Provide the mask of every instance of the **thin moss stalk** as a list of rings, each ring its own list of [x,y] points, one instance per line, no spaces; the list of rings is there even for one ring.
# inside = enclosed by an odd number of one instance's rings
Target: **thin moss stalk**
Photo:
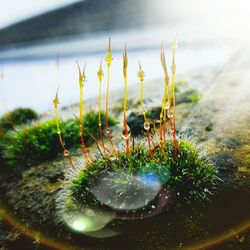
[[[168,92],[169,78],[166,63],[165,55],[164,50],[162,45],[161,50],[161,62],[164,72],[164,96],[162,102],[162,108],[160,116],[161,121],[163,116],[164,123],[163,128],[163,138],[164,144],[166,141],[166,136],[167,130],[166,126],[167,120],[166,115],[167,117],[167,109],[168,103],[167,105]]]
[[[147,136],[148,147],[149,149],[149,153],[152,159],[154,159],[153,151],[151,149],[150,129],[150,123],[148,121],[146,113],[144,106],[143,99],[144,81],[145,74],[143,70],[142,69],[140,62],[139,63],[139,68],[138,77],[140,81],[140,100],[141,108],[144,119],[144,129],[146,130]]]
[[[105,155],[107,155],[107,150],[106,152],[103,136],[102,126],[101,115],[101,107],[102,99],[101,101],[102,93],[102,81],[104,73],[103,74],[102,65],[102,57],[101,59],[99,69],[97,73],[97,74],[99,81],[99,86],[98,103],[98,121],[99,131],[99,135],[101,140],[102,146],[104,150]]]
[[[82,72],[81,73],[80,67],[78,63],[77,61],[77,63],[79,74],[79,81],[80,99],[79,106],[80,110],[79,117],[79,132],[81,140],[82,150],[83,150],[83,154],[85,157],[87,161],[91,161],[92,159],[91,155],[88,154],[88,151],[85,145],[84,139],[83,136],[83,127],[82,123],[83,119],[83,88],[85,84],[86,79],[85,70],[86,64],[85,64]]]
[[[127,56],[126,43],[125,46],[123,57],[123,67],[124,85],[124,102],[123,109],[124,117],[123,121],[124,131],[124,137],[126,145],[126,152],[129,153],[129,144],[130,132],[129,132],[127,123],[126,118],[127,100],[127,74],[128,60]]]
[[[70,165],[74,171],[76,170],[75,166],[71,158],[69,151],[65,148],[63,140],[61,135],[61,131],[59,123],[58,106],[59,102],[58,95],[59,87],[56,94],[56,95],[53,101],[55,110],[55,117],[56,121],[57,131],[59,138],[60,144],[63,150],[65,157],[67,158]]]
[[[109,40],[108,51],[105,59],[107,64],[108,69],[107,80],[106,98],[106,132],[107,136],[112,148],[113,153],[116,154],[116,151],[113,143],[112,140],[109,127],[109,119],[108,121],[109,115],[109,95],[110,77],[110,68],[113,58],[112,59],[111,46],[111,38],[109,38]]]
[[[175,54],[177,47],[177,38],[175,38],[172,44],[172,63],[171,67],[172,77],[171,87],[172,85],[171,93],[171,97],[173,105],[173,111],[172,115],[170,112],[170,117],[172,128],[171,127],[173,137],[175,152],[176,155],[177,153],[178,147],[178,143],[176,135],[176,104],[175,87],[175,77],[176,69],[175,58]]]

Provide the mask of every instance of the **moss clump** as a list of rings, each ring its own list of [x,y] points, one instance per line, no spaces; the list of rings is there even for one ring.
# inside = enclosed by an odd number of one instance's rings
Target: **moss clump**
[[[130,109],[135,109],[140,106],[140,101],[135,101],[132,99],[128,99],[127,102],[127,108]],[[122,105],[118,105],[111,108],[113,109],[111,109],[114,114],[118,115],[122,112],[123,112],[124,109],[123,104]],[[117,103],[123,103],[123,99],[119,99],[118,101],[117,99]]]
[[[201,93],[198,90],[194,89],[190,88],[192,89],[189,89],[181,93],[176,95],[177,101],[176,99],[177,104],[184,103],[197,103],[202,97]]]
[[[5,161],[3,155],[3,149],[4,151],[3,145],[6,140],[5,136],[8,131],[18,127],[19,126],[27,124],[33,121],[33,120],[37,120],[39,116],[38,115],[34,110],[27,108],[17,108],[12,111],[5,114],[0,118],[0,165],[5,164]]]
[[[48,121],[21,128],[15,131],[10,131],[5,137],[1,144],[3,151],[3,157],[9,165],[35,165],[46,160],[52,159],[62,152],[57,133],[56,122],[53,120]],[[70,119],[60,123],[60,125],[66,148],[78,147],[80,145],[79,128],[79,121],[75,119]],[[90,137],[88,133],[98,134],[98,114],[92,111],[85,114],[83,121],[83,125],[84,129],[83,134],[86,145],[90,145],[93,141]],[[110,116],[109,122],[110,126],[116,124],[116,121]],[[102,116],[103,124],[106,116],[103,113]]]
[[[0,133],[2,134],[8,130],[13,129],[17,126],[23,125],[28,123],[34,120],[38,119],[38,115],[34,110],[27,108],[18,108],[14,110],[5,114],[5,115],[0,118]]]
[[[117,185],[117,194],[110,198],[114,200],[119,199],[119,191],[129,189],[131,185],[131,179],[125,176],[136,176],[137,179],[146,177],[148,181],[160,183],[161,187],[172,191],[176,194],[176,198],[181,202],[189,203],[193,200],[203,200],[209,198],[215,185],[216,177],[216,168],[211,164],[207,158],[202,158],[196,148],[185,141],[180,141],[179,146],[178,155],[174,154],[174,146],[172,141],[168,141],[162,148],[155,149],[154,153],[155,159],[152,160],[146,147],[142,146],[137,146],[132,149],[128,155],[124,152],[119,152],[116,158],[111,157],[98,159],[93,162],[82,169],[77,177],[72,182],[70,186],[70,201],[74,200],[81,203],[90,204],[99,207],[103,204],[92,194],[91,189],[96,185],[104,178],[107,184],[112,177],[113,181],[113,185]]]
[[[201,92],[194,88],[192,88],[189,86],[187,81],[180,81],[176,83],[176,90],[175,88],[176,94],[176,104],[187,103],[197,103],[202,97],[202,96]]]

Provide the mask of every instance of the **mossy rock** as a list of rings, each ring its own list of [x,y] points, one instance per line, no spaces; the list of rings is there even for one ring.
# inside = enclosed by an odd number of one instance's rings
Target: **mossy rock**
[[[191,89],[187,89],[187,90],[176,95],[176,103],[177,105],[183,103],[196,103],[200,100],[202,96],[200,92],[198,90],[190,88]]]
[[[80,204],[108,210],[136,210],[144,208],[150,205],[164,193],[169,192],[175,196],[176,205],[182,203],[188,204],[193,201],[203,201],[208,199],[214,190],[217,177],[217,172],[215,168],[206,157],[201,157],[197,149],[187,141],[181,140],[178,147],[178,153],[175,153],[174,144],[171,140],[161,147],[154,148],[154,160],[150,156],[147,147],[142,145],[131,148],[128,154],[123,151],[118,153],[116,157],[105,157],[94,161],[83,168],[69,186],[70,194],[65,205],[67,209],[76,208]]]
[[[17,129],[17,130],[8,132],[1,142],[1,147],[3,150],[3,156],[7,163],[12,166],[18,166],[16,165],[27,166],[36,165],[44,161],[54,159],[62,150],[59,141],[56,124],[55,120],[50,120],[48,121],[39,123]],[[81,143],[79,135],[79,121],[76,119],[69,119],[60,123],[61,132],[65,145],[67,149],[79,147]],[[98,113],[91,111],[84,115],[83,124],[83,137],[87,146],[94,142],[93,141],[88,134],[91,133],[97,136],[99,131],[98,120]],[[110,126],[117,124],[115,119],[110,116],[109,121]],[[101,117],[104,125],[105,121],[105,114],[102,112]]]
[[[35,120],[37,120],[39,116],[38,115],[34,110],[27,108],[17,108],[12,111],[5,114],[0,118],[0,163],[1,165],[5,165],[5,160],[3,156],[3,146],[2,146],[6,140],[5,136],[8,131],[23,125],[30,123]]]

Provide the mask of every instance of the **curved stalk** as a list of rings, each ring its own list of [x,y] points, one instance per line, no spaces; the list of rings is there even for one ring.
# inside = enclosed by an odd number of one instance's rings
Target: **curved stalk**
[[[88,151],[85,145],[84,139],[83,136],[83,88],[86,80],[85,69],[86,63],[84,66],[83,72],[81,72],[80,67],[78,63],[77,61],[77,63],[79,74],[79,83],[80,97],[79,110],[80,108],[79,119],[79,136],[80,134],[82,149],[84,157],[85,155],[86,161],[91,162],[92,159],[91,156],[88,155]]]
[[[163,47],[163,45],[162,44],[161,51],[161,62],[164,72],[164,95],[162,101],[162,107],[160,117],[162,120],[162,116],[164,121],[163,130],[163,136],[164,144],[166,141],[166,120],[167,106],[168,90],[169,78],[166,63],[165,55]]]
[[[61,134],[61,132],[59,122],[58,106],[59,102],[58,95],[59,88],[58,87],[56,95],[53,101],[54,106],[55,110],[55,117],[56,121],[57,131],[59,138],[60,144],[63,150],[65,157],[68,159],[69,163],[74,171],[76,170],[76,168],[72,160],[68,150],[65,148]]]

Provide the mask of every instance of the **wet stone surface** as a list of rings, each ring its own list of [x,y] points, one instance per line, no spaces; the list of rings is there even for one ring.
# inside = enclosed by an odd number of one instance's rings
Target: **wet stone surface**
[[[1,178],[0,188],[1,200],[9,207],[11,212],[23,223],[28,227],[32,227],[46,235],[61,241],[69,242],[76,245],[81,249],[84,245],[88,249],[129,249],[151,249],[182,248],[193,242],[199,242],[222,233],[234,230],[240,224],[249,219],[250,203],[250,160],[248,156],[250,152],[249,144],[250,138],[250,106],[248,81],[241,81],[238,74],[243,75],[245,80],[250,78],[249,73],[244,71],[237,72],[238,68],[230,68],[218,76],[219,80],[196,105],[188,103],[177,105],[178,118],[178,130],[188,131],[189,139],[207,152],[218,169],[220,180],[218,184],[218,189],[210,203],[204,208],[190,206],[176,213],[167,211],[147,220],[131,221],[116,220],[111,226],[120,229],[123,233],[116,237],[108,239],[94,239],[70,231],[57,217],[57,195],[61,188],[61,181],[64,177],[64,170],[68,166],[65,160],[58,160],[28,169],[17,175],[7,175]],[[26,239],[6,224],[0,221],[0,242],[2,249],[15,249],[19,243],[27,249],[35,249],[32,241]],[[232,250],[237,249],[248,250],[250,243],[250,233],[236,233],[225,243],[212,249]],[[143,133],[143,117],[140,113],[140,106],[135,106],[135,112],[128,117],[128,124],[132,133]],[[244,55],[239,61],[239,66],[248,62]],[[152,87],[144,90],[149,97],[152,92]],[[159,112],[159,108],[152,112],[152,119]],[[232,83],[237,82],[237,87]],[[230,100],[229,104],[224,100]]]
[[[231,152],[222,152],[215,155],[213,160],[219,172],[224,172],[222,173],[229,172],[235,172],[237,171],[237,167],[239,163],[239,160],[236,159]]]

